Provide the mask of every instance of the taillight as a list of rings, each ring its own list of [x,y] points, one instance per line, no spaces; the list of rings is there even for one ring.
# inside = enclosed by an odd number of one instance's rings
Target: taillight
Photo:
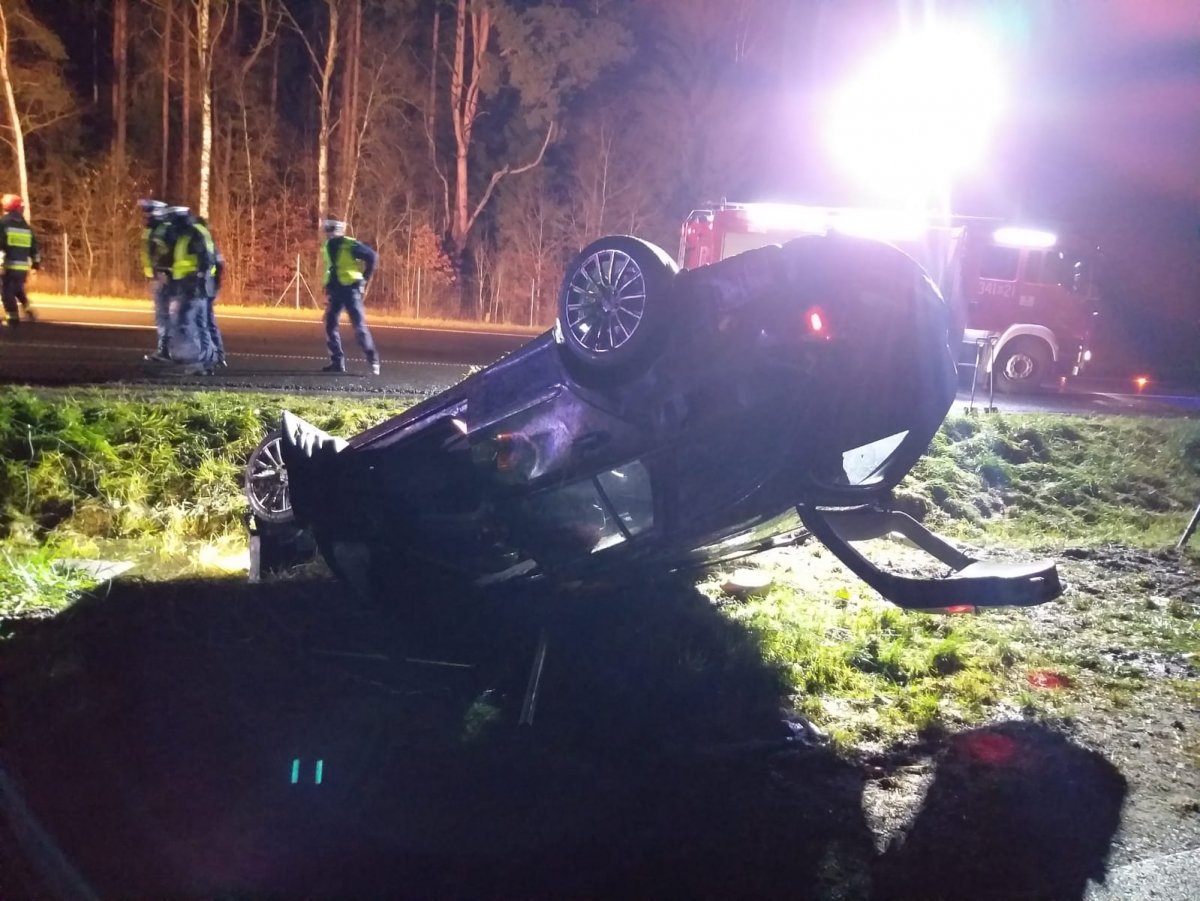
[[[804,325],[807,332],[811,337],[826,339],[830,337],[828,317],[820,307],[813,306],[804,313]]]

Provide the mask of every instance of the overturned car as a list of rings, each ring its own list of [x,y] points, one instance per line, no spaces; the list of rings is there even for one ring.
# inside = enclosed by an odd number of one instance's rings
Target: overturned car
[[[478,586],[516,579],[611,583],[726,560],[813,536],[884,597],[905,608],[937,610],[1043,603],[1062,593],[1053,561],[1001,565],[972,559],[891,506],[890,493],[927,448],[956,395],[949,312],[935,285],[912,259],[888,244],[831,233],[746,252],[695,270],[679,271],[664,251],[632,236],[604,237],[585,248],[565,271],[555,328],[455,386],[348,441],[332,436],[285,412],[281,429],[261,443],[247,466],[247,492],[254,516],[267,523],[291,522],[309,532],[334,573],[357,589],[386,599],[404,564],[459,574]],[[899,531],[948,567],[943,578],[907,578],[876,568],[851,543]]]

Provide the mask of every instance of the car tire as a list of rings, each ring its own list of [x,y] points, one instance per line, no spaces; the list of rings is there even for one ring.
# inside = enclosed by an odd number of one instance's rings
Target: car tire
[[[1051,370],[1052,358],[1050,347],[1042,339],[1029,336],[1023,336],[1012,339],[1004,345],[993,364],[996,390],[1008,394],[1035,391],[1045,382]]]
[[[277,430],[267,435],[257,446],[249,457],[245,471],[245,492],[251,511],[261,521],[273,524],[283,524],[293,522],[295,518],[292,508],[288,478],[282,457],[282,446],[283,432]]]
[[[648,361],[661,342],[669,315],[672,281],[679,268],[661,247],[631,236],[608,236],[593,242],[580,251],[567,267],[559,294],[555,336],[573,369],[584,374],[612,375],[629,373]]]

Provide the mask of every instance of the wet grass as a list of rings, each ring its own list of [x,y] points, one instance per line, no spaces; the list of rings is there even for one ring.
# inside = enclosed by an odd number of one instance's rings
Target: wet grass
[[[983,616],[941,616],[903,611],[879,599],[871,590],[848,584],[830,589],[835,582],[799,584],[784,577],[766,595],[741,603],[723,602],[724,613],[754,634],[765,659],[780,670],[797,710],[827,732],[835,743],[846,748],[880,749],[899,739],[913,740],[956,727],[977,723],[1006,712],[1051,713],[1058,709],[1056,697],[1030,689],[1026,675],[1033,669],[1053,663],[1020,612]],[[720,602],[720,589],[709,582],[706,593]]]
[[[273,395],[166,392],[59,391],[6,388],[0,391],[0,598],[0,615],[54,609],[66,595],[57,589],[45,561],[61,557],[112,558],[139,561],[143,574],[160,576],[228,569],[244,557],[246,504],[241,488],[243,466],[254,447],[278,422],[282,408],[291,409],[332,433],[353,434],[404,409],[407,400],[341,400],[333,406],[327,400]],[[32,605],[23,599],[30,589],[17,589],[27,584],[42,584],[43,601]]]
[[[967,537],[985,534],[1003,540],[1042,543],[1064,542],[1094,544],[1114,542],[1147,548],[1175,543],[1200,499],[1200,421],[1181,419],[1028,415],[979,417],[950,416],[925,455],[897,492],[906,506],[936,526]]]

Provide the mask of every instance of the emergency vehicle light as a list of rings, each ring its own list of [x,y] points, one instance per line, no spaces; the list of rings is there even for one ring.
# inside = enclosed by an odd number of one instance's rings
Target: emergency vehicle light
[[[996,230],[993,234],[993,239],[996,244],[1016,247],[1037,248],[1046,248],[1054,246],[1057,241],[1056,235],[1050,232],[1027,228],[1005,227]]]
[[[782,203],[749,203],[742,207],[751,228],[767,232],[782,231],[824,234],[828,227],[828,218],[825,209]]]

